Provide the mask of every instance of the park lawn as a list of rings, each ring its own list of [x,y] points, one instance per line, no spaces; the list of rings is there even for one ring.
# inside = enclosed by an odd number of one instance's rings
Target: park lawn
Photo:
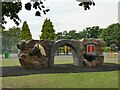
[[[20,65],[19,60],[8,60],[7,58],[6,60],[2,60],[0,61],[0,66],[22,66]],[[59,60],[56,57],[55,64],[70,64],[73,63],[73,60],[72,59],[66,59],[66,60]],[[120,62],[118,62],[118,60],[106,60],[104,61],[105,63],[114,63],[117,64],[120,63]],[[120,60],[119,61],[120,61]]]
[[[54,74],[38,74],[25,76],[9,77],[3,77],[2,81],[3,85],[3,88],[117,88],[118,86],[118,73],[117,71],[114,71],[110,72],[95,72],[89,73],[91,72],[83,73],[62,73],[56,74],[58,73]]]
[[[118,71],[107,71],[105,72],[87,72],[71,73],[56,73],[40,74],[35,74],[19,76],[14,76],[2,77],[2,82],[3,88],[118,88]],[[2,66],[20,66],[19,61],[17,60],[3,60],[2,62]],[[104,62],[115,63],[119,63],[116,61],[106,61]]]
[[[11,60],[7,59],[4,59],[0,61],[0,66],[21,66],[19,62],[19,60],[13,60],[9,59]]]

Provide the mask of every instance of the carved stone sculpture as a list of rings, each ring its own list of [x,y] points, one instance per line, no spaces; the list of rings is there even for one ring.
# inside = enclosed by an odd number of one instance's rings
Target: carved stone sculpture
[[[103,40],[99,39],[95,39],[89,38],[91,39],[86,38],[85,39],[77,40],[70,40],[66,39],[55,41],[38,40],[22,41],[22,42],[17,44],[18,49],[20,49],[20,53],[18,54],[18,58],[23,68],[28,69],[34,69],[46,67],[50,67],[54,66],[54,59],[56,51],[58,48],[65,45],[71,47],[73,51],[73,57],[74,65],[79,66],[84,66],[82,65],[91,66],[101,66],[104,61],[103,51],[105,44],[105,42]]]

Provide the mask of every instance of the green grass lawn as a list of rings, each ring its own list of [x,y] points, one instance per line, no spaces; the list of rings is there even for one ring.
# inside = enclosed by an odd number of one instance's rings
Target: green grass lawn
[[[2,77],[2,82],[3,88],[118,88],[118,71],[107,71],[105,72],[86,72],[70,73],[52,73],[44,74],[46,73],[40,74],[34,74],[19,76],[12,76]],[[20,66],[19,61],[17,60],[2,60],[2,63],[0,60],[0,65],[1,63],[3,67],[7,66],[11,67],[16,66]],[[105,61],[105,63],[111,63],[118,64],[118,61]],[[71,61],[66,60],[61,63],[63,63],[67,61],[67,63]],[[60,62],[56,60],[56,64],[57,64]]]
[[[12,77],[3,77],[2,84],[3,82],[3,87],[12,88],[114,88],[118,87],[118,72],[116,71],[112,71],[114,72],[101,72],[97,73],[99,72],[93,73],[65,73],[61,74],[63,73],[56,74],[58,73],[54,74],[40,74],[24,76]]]

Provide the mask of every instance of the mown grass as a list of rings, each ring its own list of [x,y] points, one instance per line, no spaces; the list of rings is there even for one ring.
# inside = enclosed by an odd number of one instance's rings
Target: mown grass
[[[118,71],[107,71],[105,72],[86,72],[70,73],[52,73],[44,74],[46,73],[40,74],[35,74],[19,76],[14,76],[2,77],[2,82],[3,88],[118,88]],[[2,62],[0,61],[3,67],[6,66],[20,66],[19,61],[17,60],[3,60]],[[105,63],[113,63],[118,64],[118,61],[112,61],[114,60],[108,61],[106,59]],[[66,61],[70,62],[70,60],[60,61],[60,62],[56,60],[56,64],[61,63],[59,62],[66,63]]]
[[[3,82],[3,88],[117,88],[118,86],[118,72],[116,71],[112,71],[114,72],[98,72],[90,73],[92,72],[86,73],[62,73],[56,74],[58,73],[54,74],[40,74],[24,76],[12,77],[3,77],[2,84]]]
[[[2,59],[4,60],[0,61],[0,66],[21,66],[19,62],[19,60],[13,60],[9,59],[11,60],[7,59]]]
[[[21,66],[19,62],[19,60],[9,60],[7,59],[5,60],[6,59],[0,61],[0,66]],[[72,58],[70,59],[71,58],[66,59],[62,60],[64,59],[59,59],[55,58],[55,62],[53,63],[58,64],[72,64],[73,63],[73,59]],[[105,60],[104,63],[113,63],[118,64],[119,63],[118,60]],[[120,60],[119,59],[119,61],[120,61]]]

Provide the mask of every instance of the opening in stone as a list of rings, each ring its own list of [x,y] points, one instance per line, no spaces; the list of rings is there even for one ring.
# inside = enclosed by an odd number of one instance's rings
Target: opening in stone
[[[72,52],[72,48],[69,48],[71,47],[64,45],[66,46],[59,47],[56,51],[55,55],[54,62],[55,65],[60,64],[73,64],[73,57]]]
[[[81,61],[82,56],[80,52],[81,51],[79,46],[73,41],[72,40],[68,40],[64,39],[66,40],[59,40],[55,42],[51,49],[50,55],[49,66],[54,66],[55,59],[56,51],[57,50],[61,47],[66,46],[71,48],[73,52],[72,54],[74,63],[73,64],[77,66],[80,66],[78,65],[82,64],[82,59]]]

